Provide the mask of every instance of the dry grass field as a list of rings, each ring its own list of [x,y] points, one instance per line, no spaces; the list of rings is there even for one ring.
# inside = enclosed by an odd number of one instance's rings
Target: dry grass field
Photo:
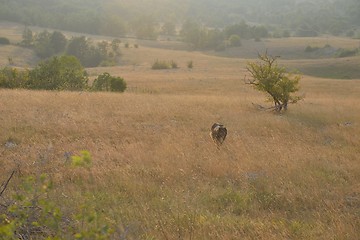
[[[360,239],[360,80],[342,80],[318,78],[303,75],[300,92],[306,97],[303,101],[289,107],[288,112],[280,115],[258,109],[253,104],[267,105],[264,95],[244,84],[246,60],[241,58],[227,58],[199,53],[153,48],[141,46],[137,48],[122,49],[122,65],[118,67],[87,69],[92,77],[105,71],[124,78],[128,85],[128,91],[122,94],[107,93],[0,90],[0,183],[6,180],[13,169],[18,167],[20,171],[10,183],[7,194],[16,188],[22,177],[33,174],[47,173],[55,183],[49,198],[59,206],[65,216],[70,216],[84,204],[99,214],[99,223],[106,222],[115,229],[114,239],[356,239]],[[216,148],[209,136],[210,126],[217,121],[225,124],[229,135],[220,150]],[[89,170],[72,168],[67,155],[79,155],[81,150],[89,150],[93,164]],[[156,59],[177,61],[179,68],[168,70],[151,70],[151,65]],[[301,63],[308,64],[310,60],[281,60],[282,64],[294,68]],[[194,69],[186,68],[187,61],[193,61]],[[72,239],[71,233],[63,238]],[[349,61],[358,61],[356,56]]]

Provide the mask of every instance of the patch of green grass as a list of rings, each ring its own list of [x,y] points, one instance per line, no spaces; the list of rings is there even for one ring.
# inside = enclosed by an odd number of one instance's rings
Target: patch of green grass
[[[303,66],[299,66],[298,69],[303,74],[312,76],[317,77],[335,79],[359,79],[360,77],[359,65],[358,65],[357,61],[353,62],[347,61],[345,60],[344,62],[340,62],[328,64],[315,64]]]

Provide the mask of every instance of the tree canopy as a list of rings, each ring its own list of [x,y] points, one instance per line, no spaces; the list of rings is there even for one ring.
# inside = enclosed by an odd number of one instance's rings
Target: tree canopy
[[[337,35],[343,34],[357,27],[360,20],[360,2],[356,0],[324,0],[320,1],[310,0],[244,0],[240,1],[228,0],[201,0],[193,1],[185,0],[180,5],[178,0],[155,0],[151,1],[135,0],[130,1],[120,0],[110,0],[106,1],[98,0],[65,0],[61,1],[49,0],[0,0],[0,19],[10,21],[18,22],[26,24],[85,33],[115,36],[123,36],[129,33],[142,35],[146,33],[145,39],[154,37],[152,29],[163,25],[167,27],[183,23],[188,19],[195,19],[199,23],[210,28],[221,28],[244,21],[264,25],[278,25],[299,35],[304,35],[324,33]],[[146,18],[152,21],[144,20]]]
[[[88,80],[87,75],[78,59],[73,56],[62,56],[60,57],[54,57],[41,63],[29,73],[29,79],[27,83],[28,88],[34,89],[57,90],[84,90],[87,86]]]
[[[298,75],[293,75],[287,72],[287,71],[284,67],[280,67],[276,62],[278,57],[272,57],[266,53],[259,56],[260,62],[249,62],[247,65],[247,69],[252,78],[246,82],[251,85],[256,89],[263,92],[267,93],[270,101],[273,101],[275,109],[278,113],[282,110],[287,110],[288,104],[290,103],[294,103],[300,100],[301,97],[293,94],[299,90],[299,82],[302,76]]]

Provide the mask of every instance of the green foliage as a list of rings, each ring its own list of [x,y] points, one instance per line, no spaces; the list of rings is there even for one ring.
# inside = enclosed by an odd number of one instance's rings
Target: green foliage
[[[64,51],[67,45],[67,40],[65,36],[62,32],[56,31],[55,31],[51,34],[50,38],[50,42],[51,46],[53,49],[55,53],[59,53]]]
[[[22,88],[33,89],[56,90],[88,90],[88,78],[87,74],[75,56],[62,56],[60,57],[55,57],[40,63],[37,67],[32,70],[20,71],[14,68],[7,67],[0,70],[0,88]],[[125,92],[127,85],[123,78],[111,76],[110,74],[105,72],[97,77],[94,81],[91,89],[95,91],[102,91]]]
[[[229,41],[231,46],[241,46],[241,38],[248,39],[256,39],[265,38],[269,36],[267,28],[263,26],[251,26],[245,23],[244,21],[238,24],[227,26],[224,30],[214,29],[210,29],[203,26],[195,22],[191,21],[186,21],[183,25],[180,35],[182,36],[184,42],[191,44],[195,49],[203,49],[205,50],[210,49],[214,50],[219,51],[225,50],[226,46],[225,46],[224,42]]]
[[[119,39],[113,39],[111,43],[111,47],[113,52],[117,55],[120,55],[120,50],[119,52],[121,40]]]
[[[268,30],[263,26],[251,26],[249,25],[244,21],[241,22],[233,25],[227,26],[225,30],[225,34],[228,39],[233,35],[236,35],[244,39],[250,39],[263,38],[268,37]]]
[[[72,55],[79,59],[82,65],[86,67],[95,67],[99,65],[104,59],[103,60],[103,55],[100,49],[93,46],[92,45],[91,40],[85,37],[86,36],[83,36],[79,37],[73,37],[70,41],[66,52],[68,55]]]
[[[194,68],[193,67],[193,61],[188,61],[187,63],[187,67],[190,69]]]
[[[230,46],[235,47],[241,46],[241,40],[239,36],[235,34],[234,34],[230,36],[229,40]]]
[[[19,189],[9,202],[11,203],[6,206],[6,210],[0,217],[0,234],[3,238],[1,239],[36,239],[45,235],[52,236],[56,235],[60,236],[60,233],[63,226],[62,219],[62,215],[60,210],[49,198],[49,194],[53,187],[51,179],[47,175],[43,174],[37,177],[28,177],[24,179]],[[3,208],[6,205],[2,205]]]
[[[54,57],[50,59],[40,63],[36,68],[30,71],[29,76],[29,80],[27,83],[27,88],[34,89],[57,90],[83,90],[87,88],[88,77],[81,64],[75,57],[71,56],[63,56],[59,57]]]
[[[183,25],[180,34],[184,42],[190,44],[193,48],[198,49],[202,49],[206,50],[208,49],[212,49],[214,50],[219,48],[219,46],[222,46],[225,39],[224,35],[222,30],[216,29],[209,29],[205,27],[201,26],[197,23],[192,21],[186,21]]]
[[[69,43],[64,34],[58,31],[55,31],[51,33],[45,30],[34,36],[32,35],[31,30],[27,29],[28,34],[24,34],[23,37],[22,45],[29,47],[33,47],[36,54],[41,58],[48,58],[63,52],[66,51],[67,55],[72,55],[79,59],[82,65],[86,67],[95,67],[100,65],[100,63],[106,63],[106,65],[116,65],[116,57],[120,56],[119,45],[121,41],[119,40],[113,40],[111,44],[106,41],[99,42],[95,46],[92,41],[84,36],[72,38]],[[25,38],[29,38],[31,34],[31,42]]]
[[[81,208],[80,213],[75,216],[75,219],[79,222],[84,223],[79,227],[78,232],[74,234],[74,238],[76,239],[83,240],[94,239],[99,240],[103,240],[110,239],[114,231],[113,230],[109,225],[102,223],[99,214],[93,210],[90,210],[88,206],[84,205]]]
[[[301,76],[297,75],[293,76],[287,72],[285,68],[278,66],[276,61],[278,57],[274,57],[268,56],[266,52],[264,55],[259,55],[260,62],[249,62],[247,65],[247,69],[250,74],[252,78],[248,83],[254,86],[254,88],[260,91],[265,92],[269,95],[269,100],[273,101],[275,106],[276,111],[286,110],[289,102],[294,103],[301,99],[302,97],[291,95],[299,90],[298,86]]]
[[[153,40],[157,38],[158,34],[156,30],[157,25],[156,20],[156,19],[149,15],[141,15],[130,24],[137,38],[144,39],[151,39]]]
[[[321,48],[317,47],[313,47],[309,45],[305,48],[305,50],[303,51],[310,53],[308,52],[313,52],[318,50]]]
[[[279,1],[257,0],[256,2],[248,0],[244,1],[211,1],[201,2],[195,1],[184,4],[178,4],[176,0],[146,1],[133,1],[123,2],[94,0],[90,2],[86,0],[49,1],[41,0],[14,0],[1,2],[0,19],[4,20],[49,28],[62,29],[70,31],[113,36],[117,37],[126,35],[131,30],[136,34],[153,37],[152,33],[157,31],[158,22],[165,23],[161,30],[166,34],[173,33],[175,21],[184,21],[188,18],[199,19],[204,26],[212,28],[223,28],[235,22],[239,22],[243,19],[253,22],[269,25],[279,25],[283,28],[304,29],[306,33],[310,29],[320,33],[343,34],[357,26],[360,20],[359,14],[360,4],[357,0],[311,1]],[[145,11],[148,16],[144,18]],[[245,35],[240,35],[243,40]],[[308,25],[306,30],[304,24]]]
[[[82,155],[78,156],[75,155],[71,157],[72,161],[72,166],[79,167],[83,167],[87,168],[91,167],[92,163],[91,157],[89,152],[84,150],[79,153]]]
[[[53,182],[49,176],[45,174],[41,174],[38,176],[30,176],[23,179],[21,185],[14,190],[15,194],[10,197],[1,195],[0,202],[0,240],[28,239],[50,239],[54,240],[67,239],[76,239],[87,240],[91,239],[98,240],[114,239],[114,230],[104,219],[101,213],[94,211],[88,198],[85,197],[84,202],[76,211],[70,215],[65,216],[61,210],[52,199],[56,196],[53,195],[54,186]],[[72,165],[76,167],[84,167],[89,169],[91,165],[91,159],[89,151],[81,151],[81,156],[72,156]]]
[[[179,67],[178,66],[176,62],[172,60],[171,62],[170,60],[170,64],[171,68],[175,69]]]
[[[33,32],[28,28],[26,27],[23,32],[22,35],[22,40],[20,44],[20,45],[25,47],[29,47],[33,46],[34,36]]]
[[[126,83],[123,78],[119,77],[115,77],[110,75],[109,73],[105,72],[97,77],[94,81],[92,87],[93,90],[96,91],[108,91],[119,92],[123,92],[125,91],[127,86]]]
[[[9,39],[4,37],[0,37],[0,44],[7,45],[11,44],[10,43],[10,40]]]
[[[17,88],[24,88],[26,85],[29,78],[29,71],[19,71],[18,69],[6,67],[0,70],[0,88],[8,88],[12,89]]]
[[[354,49],[345,49],[341,48],[337,50],[337,57],[341,58],[345,57],[349,57],[358,55],[359,51],[359,49],[358,48]]]
[[[214,211],[219,212],[231,212],[232,214],[239,215],[244,214],[250,211],[253,206],[252,205],[252,195],[246,192],[242,193],[235,191],[232,189],[227,189],[225,192],[211,199],[212,206],[213,204]]]
[[[318,32],[315,30],[304,28],[300,28],[296,31],[295,35],[298,37],[314,37],[318,36]]]
[[[168,69],[170,68],[170,64],[166,61],[164,61],[156,60],[152,65],[152,69],[155,70]]]
[[[51,42],[51,34],[47,31],[43,31],[35,36],[34,45],[35,49],[34,49],[36,54],[41,58],[47,58],[55,54],[54,48],[53,50],[50,40]]]
[[[176,24],[170,21],[168,21],[164,23],[161,29],[161,33],[165,35],[169,35],[172,36],[176,34]]]
[[[173,60],[169,61],[163,61],[157,60],[152,64],[152,68],[153,70],[170,69],[170,68],[174,69],[178,68],[178,64],[174,61]]]

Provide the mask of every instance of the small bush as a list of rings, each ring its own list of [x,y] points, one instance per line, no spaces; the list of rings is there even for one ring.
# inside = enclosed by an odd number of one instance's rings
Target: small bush
[[[187,67],[190,69],[194,68],[193,67],[193,61],[189,61],[187,64]]]
[[[9,39],[8,39],[4,37],[0,37],[0,44],[7,45],[11,44],[10,43]]]
[[[118,92],[124,92],[127,86],[126,83],[123,78],[117,77],[112,77],[111,80],[110,84],[111,88],[111,91]]]
[[[343,48],[339,49],[337,53],[337,57],[341,58],[354,56],[358,54],[359,50],[357,49],[341,49]]]
[[[311,47],[309,44],[305,49],[304,51],[307,52],[313,52],[320,49],[318,48],[320,47]]]
[[[28,82],[29,76],[29,71],[20,71],[14,68],[4,67],[6,68],[1,69],[0,72],[0,88],[8,88],[12,89],[17,88],[21,88],[25,87],[27,80]]]
[[[152,69],[157,70],[164,69],[168,69],[170,68],[170,64],[168,62],[164,61],[161,61],[157,60],[153,63],[152,68]]]
[[[97,77],[94,81],[92,87],[93,90],[96,91],[107,91],[120,92],[124,92],[126,89],[127,85],[123,78],[119,77],[115,77],[110,75],[109,73],[105,72]]]
[[[231,35],[229,39],[230,45],[230,46],[235,47],[241,46],[241,41],[240,36],[239,36],[235,34],[234,34],[232,35]]]
[[[218,44],[215,48],[214,50],[218,52],[225,51],[226,49],[226,45],[223,41],[223,43]]]
[[[174,68],[178,68],[178,66],[176,62],[172,61],[170,62],[171,68],[176,69]]]
[[[290,32],[288,30],[284,30],[282,36],[282,37],[287,38],[291,36]]]
[[[54,193],[54,184],[50,175],[45,174],[41,174],[36,176],[28,176],[13,191],[14,195],[10,196],[2,195],[3,191],[1,192],[0,203],[0,239],[50,239],[115,239],[113,228],[106,222],[100,221],[103,219],[99,213],[92,210],[88,207],[91,202],[90,198],[84,198],[84,203],[73,214],[64,214],[53,199]],[[89,151],[82,151],[80,156],[72,156],[72,167],[84,168],[88,171],[88,175],[91,176],[91,157]],[[8,183],[16,172],[13,172],[8,179]]]
[[[88,79],[87,74],[79,61],[76,57],[72,56],[62,56],[58,57],[54,57],[45,61],[40,63],[37,67],[29,72],[29,81],[27,81],[27,88],[32,89],[57,90],[85,90],[88,86]]]

